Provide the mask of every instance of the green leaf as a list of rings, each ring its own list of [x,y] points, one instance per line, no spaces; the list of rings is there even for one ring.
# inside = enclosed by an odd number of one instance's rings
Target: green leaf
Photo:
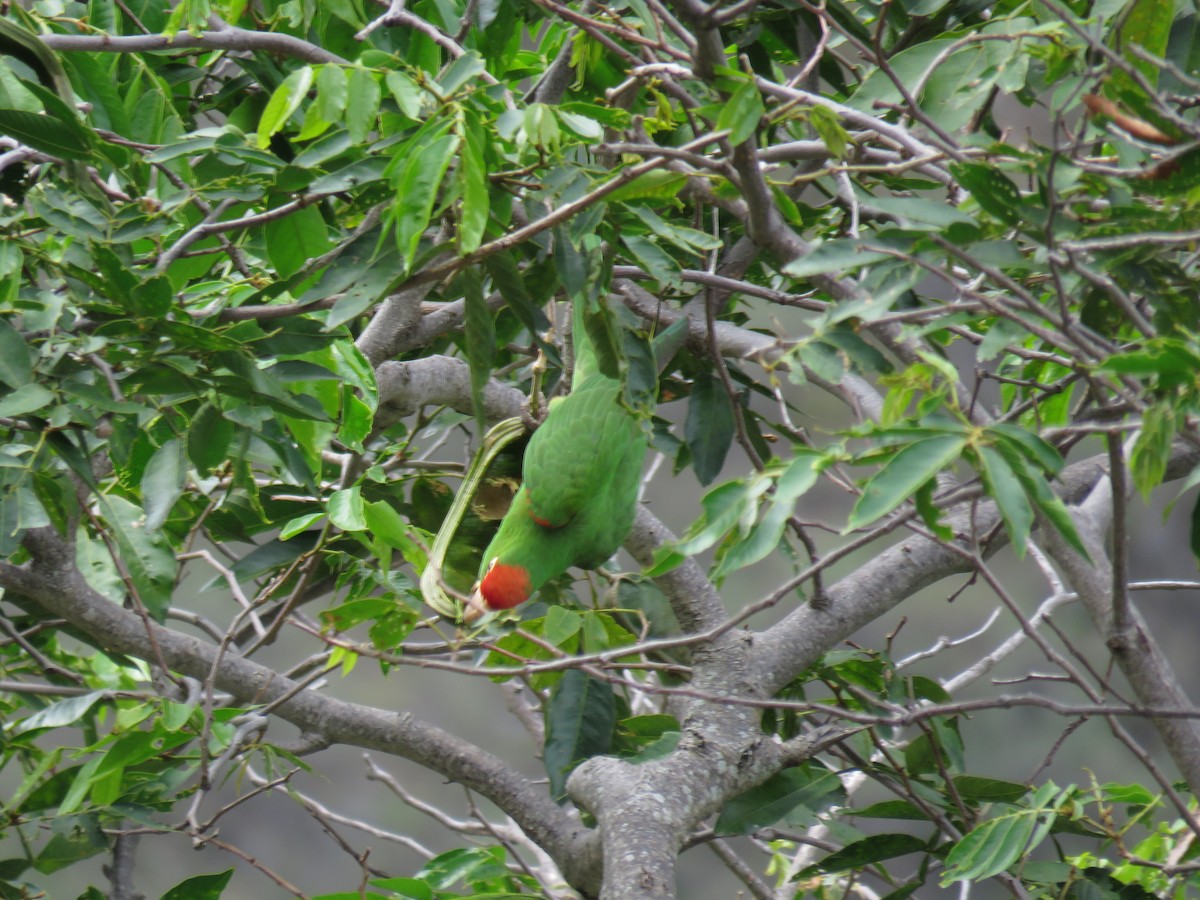
[[[783,272],[794,277],[803,278],[834,272],[850,272],[869,264],[896,258],[897,253],[908,253],[913,249],[914,237],[908,233],[894,232],[884,232],[867,239],[850,238],[829,240],[814,246],[808,255],[796,259],[784,266]]]
[[[546,727],[543,761],[549,777],[551,794],[558,799],[564,797],[567,776],[577,763],[592,756],[609,752],[616,720],[616,704],[612,686],[575,669],[565,672],[555,687],[545,711]]]
[[[1057,496],[1041,473],[1031,468],[1025,457],[1015,450],[1009,442],[997,443],[995,449],[1002,455],[1024,487],[1027,494],[1037,508],[1072,547],[1086,559],[1091,559],[1079,536],[1070,513],[1061,499]]]
[[[14,722],[6,729],[7,735],[14,736],[46,728],[55,728],[73,724],[85,716],[95,704],[110,697],[110,690],[98,690],[52,703],[51,705],[28,717]]]
[[[48,406],[55,401],[55,395],[39,384],[34,383],[21,386],[0,398],[0,416],[15,417],[38,411]]]
[[[375,74],[367,69],[357,66],[349,71],[348,97],[345,117],[347,127],[351,141],[355,144],[363,143],[374,126],[378,115],[381,98],[381,89]]]
[[[890,800],[876,803],[864,808],[846,810],[847,815],[868,818],[891,818],[907,820],[927,821],[930,816],[914,804],[903,800]]]
[[[404,261],[405,269],[410,268],[416,256],[420,240],[429,224],[440,185],[460,143],[459,136],[445,133],[448,124],[437,137],[431,137],[425,145],[412,155],[397,181],[396,220],[396,240]]]
[[[959,880],[979,881],[1003,872],[1036,847],[1048,834],[1053,823],[1058,802],[1066,797],[1070,791],[1059,792],[1053,785],[1044,785],[1031,800],[1029,808],[1008,807],[998,815],[982,823],[966,835],[955,845],[946,858],[946,868],[942,875],[942,887]]]
[[[1119,26],[1113,30],[1111,39],[1116,49],[1121,50],[1130,64],[1141,71],[1151,86],[1156,85],[1159,77],[1159,66],[1148,60],[1140,58],[1130,50],[1131,45],[1136,45],[1157,57],[1165,56],[1175,16],[1173,0],[1132,0],[1121,15]],[[1133,86],[1132,79],[1123,72],[1115,78],[1120,85]]]
[[[869,836],[847,844],[841,849],[825,857],[800,874],[795,878],[805,877],[805,872],[817,873],[822,872],[838,872],[861,869],[879,862],[929,849],[929,841],[910,834],[900,833],[884,833]]]
[[[953,778],[955,788],[960,797],[969,803],[1004,802],[1013,803],[1027,795],[1031,788],[1027,785],[1009,782],[989,777],[963,774]]]
[[[719,578],[731,572],[762,560],[775,550],[781,540],[789,518],[793,514],[797,500],[813,486],[819,477],[822,457],[811,453],[800,453],[779,477],[768,511],[745,539],[732,545],[724,554],[714,576]]]
[[[939,434],[910,444],[894,455],[864,486],[862,495],[855,504],[846,527],[846,532],[866,525],[889,513],[914,494],[918,489],[942,470],[957,460],[966,444],[965,436],[954,434]]]
[[[355,162],[315,179],[309,184],[309,192],[316,194],[327,194],[349,192],[359,187],[383,180],[387,169],[391,161],[381,156],[373,156]]]
[[[961,185],[971,192],[981,208],[1006,224],[1013,225],[1019,224],[1022,219],[1022,197],[1017,186],[993,165],[978,163],[958,163],[950,165],[951,170]]]
[[[673,199],[686,186],[687,178],[686,174],[659,169],[654,169],[637,176],[606,196],[609,203],[649,199],[665,201]]]
[[[389,91],[404,114],[411,119],[420,120],[422,106],[425,93],[415,81],[402,72],[393,69],[387,72],[385,78]]]
[[[151,276],[135,286],[129,295],[129,307],[137,316],[160,319],[165,318],[173,306],[174,292],[171,280],[165,275]]]
[[[49,874],[91,857],[108,849],[109,843],[94,816],[60,817],[55,823],[61,830],[54,834],[37,855],[34,867],[40,873]]]
[[[662,285],[677,288],[681,286],[680,269],[679,263],[669,254],[650,239],[634,234],[624,234],[621,239],[640,265],[648,274]]]
[[[1151,492],[1162,482],[1171,454],[1172,443],[1176,428],[1176,412],[1166,403],[1156,403],[1147,408],[1142,417],[1141,429],[1134,443],[1129,459],[1134,485],[1147,500]]]
[[[716,124],[718,130],[727,130],[731,132],[729,140],[732,146],[739,145],[753,136],[766,111],[754,80],[748,79],[741,84],[721,107]]]
[[[688,556],[701,552],[714,544],[740,520],[754,512],[754,504],[770,485],[765,480],[757,479],[751,482],[732,481],[710,490],[702,500],[704,515],[675,547],[678,552]]]
[[[512,254],[507,252],[492,253],[485,259],[484,264],[496,288],[504,298],[510,310],[532,335],[549,330],[550,323],[541,306],[536,302],[526,286],[525,280]]]
[[[5,318],[0,318],[0,379],[11,388],[18,388],[28,383],[32,374],[32,354],[21,333]]]
[[[1023,558],[1034,519],[1034,514],[1022,484],[999,452],[985,446],[978,449],[981,471],[988,493],[996,502],[1010,539],[1012,549],[1018,558]]]
[[[459,56],[445,69],[438,81],[439,92],[444,96],[452,95],[462,86],[475,79],[486,70],[486,62],[478,52],[471,50]]]
[[[365,516],[364,504],[361,494],[361,489],[358,485],[334,492],[328,499],[326,506],[326,511],[331,522],[337,527],[345,531],[353,532],[366,530],[368,526]]]
[[[792,768],[778,773],[762,784],[735,797],[727,803],[714,826],[716,833],[725,835],[748,834],[758,829],[780,823],[805,829],[818,823],[817,814],[830,807],[844,803],[846,798],[844,786],[834,773],[821,769]]]
[[[206,476],[224,461],[234,433],[234,424],[223,417],[219,409],[213,403],[205,403],[194,416],[188,430],[187,439],[187,450],[189,458],[201,476]]]
[[[462,197],[458,236],[460,254],[469,254],[480,246],[488,222],[490,203],[488,174],[484,157],[484,147],[485,139],[482,127],[474,117],[467,117],[462,137],[462,151],[456,169]]]
[[[838,114],[828,107],[817,104],[809,108],[808,115],[814,130],[825,145],[831,157],[836,160],[844,159],[849,142],[849,135],[842,124]]]
[[[557,647],[561,647],[570,639],[577,635],[583,627],[583,618],[579,613],[560,606],[550,606],[544,619],[542,636],[550,643]]]
[[[264,110],[257,129],[256,146],[260,149],[269,148],[271,137],[282,129],[292,115],[300,106],[313,82],[314,72],[311,66],[306,65],[294,71],[275,89]]]
[[[183,492],[187,473],[183,442],[177,438],[172,438],[164,443],[153,455],[146,464],[141,481],[141,490],[146,513],[145,527],[147,532],[153,534],[165,523],[172,508]]]
[[[161,900],[219,900],[234,873],[235,869],[231,868],[219,873],[207,874],[190,877],[171,888],[163,894]]]
[[[301,269],[309,259],[322,255],[331,247],[324,219],[316,206],[307,206],[267,223],[264,230],[267,252],[280,278],[287,278]]]
[[[685,438],[691,454],[693,468],[701,484],[708,485],[719,475],[732,442],[735,430],[734,409],[724,385],[718,377],[706,370],[695,379],[688,405],[688,411],[685,423]]]
[[[315,106],[322,120],[332,123],[339,121],[347,106],[348,94],[348,78],[344,68],[337,64],[327,64],[320,67],[316,77],[317,96]]]
[[[326,514],[321,512],[304,515],[290,520],[284,524],[281,528],[278,536],[280,540],[286,541],[300,533],[307,531],[311,525],[325,518]]]
[[[73,126],[52,115],[41,115],[17,109],[0,109],[0,132],[33,149],[65,160],[85,160],[91,157],[90,141],[80,139],[82,127],[78,124]],[[85,135],[91,133],[84,130]]]
[[[159,622],[163,621],[170,603],[178,568],[173,550],[161,535],[149,533],[146,527],[144,510],[118,495],[103,495],[100,500],[100,505],[109,528],[117,543],[121,561],[128,571],[138,595],[150,614]]]
[[[1043,472],[1050,476],[1057,475],[1064,465],[1062,457],[1054,447],[1038,435],[1023,428],[1006,423],[995,423],[986,429],[989,433],[1002,436],[1030,460],[1038,465]]]

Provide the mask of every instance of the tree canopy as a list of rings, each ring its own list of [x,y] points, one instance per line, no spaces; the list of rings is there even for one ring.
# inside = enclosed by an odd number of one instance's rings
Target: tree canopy
[[[77,872],[87,898],[172,897],[592,898],[905,896],[986,881],[1015,898],[1186,897],[1198,892],[1200,733],[1175,642],[1146,623],[1134,598],[1200,587],[1139,562],[1136,537],[1200,554],[1200,300],[1200,13],[1169,0],[739,0],[390,0],[41,0],[8,4],[0,33],[0,778],[0,897],[40,897]],[[512,613],[465,624],[437,614],[425,600],[467,593],[520,473],[520,439],[484,468],[468,469],[492,424],[527,432],[568,382],[570,305],[588,308],[588,333],[652,447],[628,550],[597,572],[569,572]],[[309,885],[289,858],[221,831],[277,795],[322,825],[326,881]],[[441,842],[317,800],[311,785],[363,779],[328,762],[338,746],[370,750],[369,777],[442,832]],[[475,691],[528,732],[523,752],[474,742],[454,697]],[[461,807],[428,803],[387,769],[401,759],[467,790]],[[396,689],[419,672],[445,702],[437,717],[415,713]],[[194,845],[193,871],[153,872],[155,852]],[[726,872],[683,894],[676,881],[706,858]],[[479,481],[453,534],[444,523],[461,481]],[[1054,768],[1080,733],[1091,743],[1080,766]]]

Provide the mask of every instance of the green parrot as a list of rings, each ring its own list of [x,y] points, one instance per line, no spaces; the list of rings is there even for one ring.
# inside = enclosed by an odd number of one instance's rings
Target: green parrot
[[[472,596],[473,606],[495,610],[510,609],[528,600],[543,584],[572,567],[597,568],[616,552],[632,527],[648,437],[640,416],[626,404],[622,382],[603,373],[585,325],[581,301],[573,303],[574,369],[570,394],[551,401],[547,417],[530,439],[523,460],[523,482],[492,541],[484,552],[479,581]]]

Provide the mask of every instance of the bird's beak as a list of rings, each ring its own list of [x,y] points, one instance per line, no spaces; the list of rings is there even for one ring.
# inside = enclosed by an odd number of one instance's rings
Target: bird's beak
[[[462,614],[462,624],[471,625],[490,612],[482,595],[477,582],[471,593],[467,598]]]

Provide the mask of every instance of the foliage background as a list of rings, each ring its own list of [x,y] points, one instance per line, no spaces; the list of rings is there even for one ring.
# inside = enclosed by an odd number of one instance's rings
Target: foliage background
[[[49,0],[8,9],[0,74],[0,228],[0,600],[5,827],[0,892],[119,896],[316,896],[732,896],[904,896],[981,884],[1016,897],[1191,896],[1200,741],[1188,695],[1195,590],[1197,423],[1197,11],[1190,2],[831,2],[417,3]],[[430,615],[417,584],[455,483],[487,426],[556,391],[563,370],[562,307],[585,304],[604,362],[619,369],[654,441],[645,501],[623,556],[602,573],[556,581],[512,620],[460,631]],[[473,509],[441,569],[450,587],[469,589],[490,527]],[[160,862],[195,843],[198,881]],[[433,806],[404,792],[417,770],[455,786],[424,786]],[[729,874],[694,880],[699,855],[712,854]],[[489,474],[489,488],[511,489],[512,456]]]

